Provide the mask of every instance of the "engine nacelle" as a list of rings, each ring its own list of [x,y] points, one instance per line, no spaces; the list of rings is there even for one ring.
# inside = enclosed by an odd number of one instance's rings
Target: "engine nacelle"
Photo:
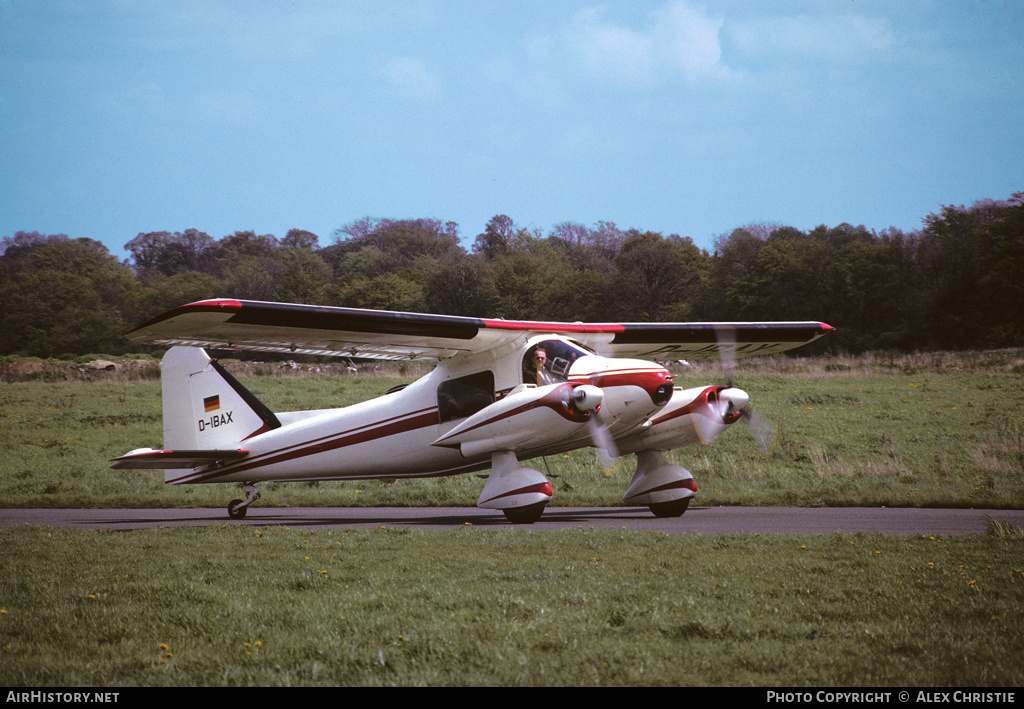
[[[582,425],[588,421],[592,411],[579,409],[574,398],[574,386],[566,382],[539,387],[526,386],[485,407],[433,442],[435,446],[457,448],[468,458],[491,454],[497,451],[520,449],[529,444],[541,447],[546,442],[554,443],[579,435]],[[593,387],[586,387],[597,392],[584,395],[592,404],[595,396],[601,396],[601,392]]]
[[[736,387],[708,386],[688,389],[676,389],[669,403],[654,415],[641,430],[616,442],[623,453],[645,450],[669,450],[697,444],[708,444],[741,418],[742,408],[747,405],[748,395]]]

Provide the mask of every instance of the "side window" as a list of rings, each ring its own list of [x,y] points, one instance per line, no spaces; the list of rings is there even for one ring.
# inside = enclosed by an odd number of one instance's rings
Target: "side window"
[[[448,421],[467,417],[473,414],[494,402],[494,375],[490,370],[443,382],[437,389],[439,419],[441,423]]]

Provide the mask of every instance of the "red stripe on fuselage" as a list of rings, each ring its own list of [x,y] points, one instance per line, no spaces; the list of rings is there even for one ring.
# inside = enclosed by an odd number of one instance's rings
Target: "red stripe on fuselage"
[[[210,482],[217,478],[325,452],[396,435],[439,424],[438,412],[435,407],[417,412],[354,428],[348,431],[325,436],[264,453],[253,457],[234,465],[225,466],[214,471],[196,473],[172,480],[175,484],[186,482]]]

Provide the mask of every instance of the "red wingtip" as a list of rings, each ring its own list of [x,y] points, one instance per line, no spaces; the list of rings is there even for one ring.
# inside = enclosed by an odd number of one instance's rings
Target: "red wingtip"
[[[215,312],[225,310],[236,312],[241,310],[243,306],[241,301],[234,299],[210,299],[187,304],[172,309],[154,317],[125,334],[128,336],[137,331],[177,316],[186,312]]]
[[[242,308],[242,302],[236,299],[218,298],[198,301],[180,307],[185,308],[199,307],[206,308],[223,308],[237,310]]]

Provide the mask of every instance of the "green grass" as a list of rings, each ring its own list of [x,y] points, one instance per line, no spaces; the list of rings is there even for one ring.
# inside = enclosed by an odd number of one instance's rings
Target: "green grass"
[[[363,685],[726,686],[1022,686],[1024,648],[1024,531],[993,521],[986,535],[945,538],[866,535],[791,536],[660,534],[574,527],[558,532],[467,527],[445,531],[329,531],[231,525],[114,532],[25,527],[0,532],[0,686],[40,687]],[[777,443],[767,458],[739,428],[707,446],[672,454],[698,478],[700,504],[950,506],[1020,508],[1024,502],[1024,463],[1020,431],[1024,418],[1024,379],[1016,359],[935,361],[753,362],[737,377],[758,410],[780,425]],[[161,443],[159,384],[101,377],[93,382],[0,383],[0,495],[5,506],[222,506],[236,493],[227,486],[166,487],[158,471],[110,471],[106,461],[131,449]],[[483,484],[476,474],[435,480],[265,485],[259,505],[473,505]],[[276,410],[350,405],[408,379],[380,377],[253,377],[244,382]],[[618,505],[633,465],[605,477],[590,450],[533,462],[551,473],[556,505]],[[676,372],[680,386],[723,381],[723,373],[705,365]]]
[[[739,424],[707,446],[676,450],[670,457],[693,472],[699,486],[698,503],[706,505],[860,505],[1024,508],[1024,376],[1015,369],[965,371],[949,367],[820,366],[803,368],[786,359],[788,369],[764,365],[741,371],[736,383],[750,392],[753,406],[779,426],[771,456],[765,456]],[[223,485],[165,487],[159,471],[112,471],[106,461],[137,447],[162,445],[161,403],[157,382],[111,382],[0,383],[0,498],[5,506],[223,506],[237,492]],[[473,505],[483,484],[477,474],[459,477],[412,481],[263,485],[260,505]],[[345,406],[382,393],[407,377],[310,376],[297,378],[248,377],[243,381],[275,410]],[[618,505],[636,462],[629,456],[616,474],[605,476],[591,449],[531,462],[550,476],[555,493],[554,505]],[[677,371],[677,383],[686,386],[722,381],[721,372],[699,369]]]
[[[145,530],[126,533],[24,528],[0,531],[0,686],[237,686],[327,685],[622,686],[1020,686],[1024,681],[1023,542],[1018,532],[947,538],[831,534],[823,536],[677,535],[571,528],[555,532],[466,528],[434,532],[394,530],[336,531],[221,526]]]

